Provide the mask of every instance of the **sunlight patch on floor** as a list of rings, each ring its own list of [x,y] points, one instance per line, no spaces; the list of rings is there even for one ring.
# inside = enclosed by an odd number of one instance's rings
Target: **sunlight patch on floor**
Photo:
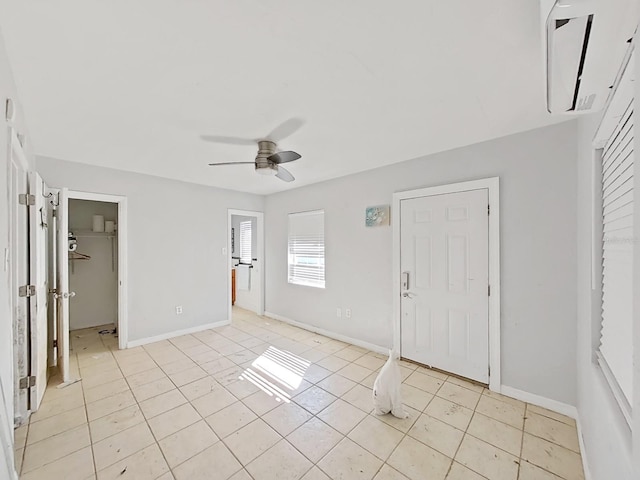
[[[239,379],[249,381],[269,395],[274,397],[278,401],[290,402],[291,395],[287,391],[294,391],[300,386],[307,368],[309,367],[310,363],[288,352],[269,346],[267,350],[252,363],[252,368],[248,368],[240,375]]]

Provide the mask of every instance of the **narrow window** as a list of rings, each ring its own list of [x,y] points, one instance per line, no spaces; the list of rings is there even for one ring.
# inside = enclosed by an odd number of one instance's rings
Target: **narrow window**
[[[252,221],[242,221],[240,224],[240,262],[247,264],[251,263],[252,259]]]
[[[324,231],[324,211],[315,211],[289,214],[288,251],[288,282],[293,284],[325,288],[325,254]]]

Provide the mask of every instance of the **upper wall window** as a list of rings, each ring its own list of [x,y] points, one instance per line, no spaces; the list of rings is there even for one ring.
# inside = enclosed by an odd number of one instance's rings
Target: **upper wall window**
[[[289,214],[288,247],[288,283],[316,287],[325,289],[325,255],[324,232],[324,210]]]
[[[252,260],[252,223],[250,220],[240,222],[240,237],[239,241],[240,251],[240,263],[250,264]]]

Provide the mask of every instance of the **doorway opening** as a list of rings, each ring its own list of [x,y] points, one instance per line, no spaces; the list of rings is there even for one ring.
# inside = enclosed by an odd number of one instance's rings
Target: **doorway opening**
[[[76,369],[71,373],[70,356],[76,349],[88,350],[92,346],[124,349],[127,345],[127,248],[127,222],[126,197],[74,191],[63,188],[58,191],[56,234],[56,295],[57,364],[63,383],[75,381]]]
[[[394,347],[401,357],[486,384],[494,391],[500,391],[500,313],[499,240],[499,178],[486,179],[394,193],[393,241]]]
[[[263,315],[264,311],[264,218],[262,212],[230,209],[228,213],[228,243],[229,295],[229,320],[233,320],[234,310],[237,314],[243,310],[249,311],[258,315]]]
[[[71,351],[89,346],[93,343],[106,343],[117,348],[118,328],[118,248],[117,239],[119,218],[118,220],[118,203],[75,199],[71,198],[68,207],[69,237],[69,290],[74,293],[69,302],[69,327],[71,338]]]

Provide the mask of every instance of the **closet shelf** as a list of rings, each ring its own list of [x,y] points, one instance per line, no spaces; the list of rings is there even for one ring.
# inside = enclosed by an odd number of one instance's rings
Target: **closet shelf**
[[[80,238],[96,237],[100,237],[109,238],[118,236],[116,232],[106,233],[108,232],[94,232],[90,230],[75,230],[71,229],[75,237]]]

